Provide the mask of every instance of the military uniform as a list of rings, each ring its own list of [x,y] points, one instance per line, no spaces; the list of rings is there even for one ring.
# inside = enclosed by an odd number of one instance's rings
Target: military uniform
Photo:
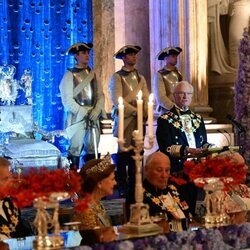
[[[104,105],[104,97],[101,84],[97,82],[95,74],[89,67],[83,68],[76,64],[73,68],[67,70],[62,79],[59,87],[61,94],[62,102],[67,113],[65,128],[70,141],[70,145],[69,152],[70,156],[78,158],[79,161],[79,155],[89,155],[94,154],[94,140],[98,147],[100,136],[100,130],[99,119],[102,115],[105,116]],[[69,51],[73,54],[81,50],[90,50],[92,45],[88,48],[86,44],[80,43],[70,47]],[[100,115],[95,121],[91,121],[87,118],[91,110]],[[94,128],[95,134],[95,139],[90,136],[90,126]]]
[[[147,117],[147,110],[148,90],[145,78],[135,69],[131,71],[124,67],[113,75],[110,84],[110,88],[111,98],[114,105],[113,107],[112,116],[114,120],[113,135],[118,138],[118,126],[119,128],[118,119],[118,97],[120,96],[124,98],[124,130],[125,146],[133,145],[132,135],[133,131],[137,129],[137,95],[139,90],[143,91],[142,92],[143,105],[143,114],[145,121]],[[117,175],[118,189],[121,190],[120,193],[122,195],[127,192],[128,186],[132,187],[135,182],[135,163],[132,157],[134,151],[125,152],[121,152],[120,147],[117,154],[113,156],[113,158],[117,167]],[[126,166],[128,166],[128,173],[127,175]]]
[[[6,198],[0,201],[0,238],[1,240],[9,238],[13,238],[22,237],[29,235],[28,230],[28,229],[23,227],[21,223],[21,216],[19,210],[9,198]]]
[[[175,67],[174,66],[170,68],[166,65],[165,67],[159,70],[156,74],[153,83],[153,93],[154,93],[157,105],[156,109],[157,111],[160,115],[166,112],[171,109],[174,105],[173,100],[173,89],[176,83],[183,80],[183,77],[179,70]],[[168,47],[159,52],[157,56],[158,60],[163,60],[168,56],[175,54],[173,55],[179,55],[180,52],[181,54],[182,49],[178,47]]]
[[[186,147],[195,148],[206,148],[210,145],[207,141],[206,131],[204,122],[201,116],[189,110],[185,112],[181,110],[175,105],[171,110],[159,117],[157,121],[157,125],[156,136],[160,151],[164,153],[169,156],[171,163],[171,168],[170,170],[171,174],[182,172],[183,168],[184,158],[186,155]],[[196,198],[197,194],[197,190],[192,183],[188,183],[180,188],[183,198],[187,201],[190,208],[191,213],[195,215]]]
[[[171,161],[171,173],[178,172],[183,169],[183,165],[186,147],[195,148],[208,147],[210,143],[207,143],[207,136],[204,122],[201,116],[189,110],[185,112],[181,111],[178,107],[174,106],[171,110],[159,117],[157,121],[157,125],[156,136],[160,151],[168,155]]]
[[[157,73],[154,80],[153,91],[154,92],[157,104],[157,111],[160,115],[164,113],[173,107],[174,103],[173,102],[173,89],[176,83],[177,83],[183,79],[182,75],[181,74],[175,66],[175,69],[169,69],[165,67],[160,70]]]
[[[188,228],[188,223],[192,216],[190,214],[188,205],[185,200],[184,201],[178,191],[177,187],[171,184],[167,185],[167,187],[161,190],[156,188],[146,179],[143,182],[143,188],[145,189],[144,194],[144,198],[143,202],[149,205],[149,212],[150,216],[157,216],[161,215],[169,222],[176,221],[175,225],[178,225],[178,231],[185,230]],[[126,204],[128,210],[129,206],[135,202],[134,197],[134,193],[130,192],[132,193],[126,198]]]
[[[137,70],[130,71],[123,66],[122,69],[114,74],[111,79],[110,86],[111,98],[114,105],[112,113],[114,121],[113,134],[116,138],[118,135],[118,126],[119,128],[118,119],[118,97],[121,96],[124,98],[124,130],[125,146],[129,146],[132,141],[132,132],[137,129],[137,95],[140,89],[142,92],[142,97],[144,106],[143,107],[144,118],[146,119],[147,115],[147,105],[148,95],[149,95],[147,86],[145,78],[139,74]]]

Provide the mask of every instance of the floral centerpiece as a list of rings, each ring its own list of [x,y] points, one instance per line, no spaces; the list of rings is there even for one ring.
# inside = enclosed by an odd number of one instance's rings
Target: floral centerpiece
[[[191,181],[194,181],[198,179],[215,178],[219,178],[223,182],[226,189],[233,185],[237,185],[241,183],[246,179],[247,169],[244,163],[238,163],[234,161],[229,157],[223,156],[225,157],[207,157],[206,159],[202,160],[198,163],[191,161],[186,161],[184,164],[184,173],[188,176]],[[196,182],[196,186],[203,187],[207,182]]]
[[[234,161],[233,157],[227,156],[220,156],[214,157],[210,156],[198,162],[192,161],[186,161],[184,164],[184,174],[188,176],[189,180],[195,183],[198,187],[202,187],[205,191],[206,195],[204,200],[206,208],[206,214],[204,218],[206,227],[212,227],[225,225],[229,223],[230,219],[226,213],[224,201],[228,191],[234,186],[244,182],[247,173],[247,169],[244,163],[239,163],[238,161]]]
[[[38,169],[33,169],[23,174],[13,174],[13,178],[11,178],[6,186],[0,188],[0,195],[2,198],[10,196],[19,208],[23,208],[32,205],[33,201],[37,198],[42,197],[49,197],[52,193],[61,192],[66,192],[70,195],[74,195],[75,193],[79,193],[81,189],[81,181],[80,176],[76,173],[72,171],[67,172],[63,169],[51,170],[44,168]]]
[[[67,171],[63,169],[49,170],[45,168],[33,169],[23,174],[14,174],[12,178],[8,182],[6,186],[0,188],[0,198],[11,197],[18,207],[22,208],[33,205],[37,210],[36,217],[33,224],[36,226],[38,235],[34,241],[34,248],[36,249],[61,248],[64,244],[63,237],[60,236],[60,228],[58,216],[59,214],[59,201],[64,198],[68,198],[80,193],[81,193],[81,177],[77,172],[71,171]],[[84,199],[76,200],[76,208],[79,210],[83,210],[87,208],[88,202],[88,198]],[[48,229],[52,229],[53,227],[54,231],[53,235],[48,235]],[[46,209],[53,209],[53,215],[51,216]]]

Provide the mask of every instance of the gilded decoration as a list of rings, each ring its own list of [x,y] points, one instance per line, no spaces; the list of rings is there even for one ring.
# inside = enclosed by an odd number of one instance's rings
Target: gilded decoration
[[[160,206],[162,210],[167,211],[171,212],[169,213],[174,213],[178,212],[178,209],[181,208],[182,210],[186,210],[188,209],[188,205],[184,202],[181,202],[179,196],[179,194],[175,186],[173,185],[169,185],[168,188],[171,191],[167,194],[156,197],[154,196],[150,193],[146,191],[145,190],[145,195],[152,200],[152,202],[158,206]],[[171,202],[167,202],[170,198]]]
[[[180,132],[185,132],[189,133],[193,132],[194,133],[200,127],[202,120],[201,116],[198,114],[196,114],[191,111],[191,114],[179,116],[171,112],[169,112],[161,116],[161,118],[166,120],[170,123],[176,128],[180,130],[182,131]],[[185,124],[192,124],[187,126]]]

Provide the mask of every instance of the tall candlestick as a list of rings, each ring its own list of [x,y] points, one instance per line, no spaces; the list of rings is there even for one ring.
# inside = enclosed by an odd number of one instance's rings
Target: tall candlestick
[[[142,92],[138,93],[137,104],[138,130],[135,130],[132,132],[133,144],[126,146],[124,141],[118,140],[119,145],[119,149],[122,151],[128,152],[131,150],[135,151],[132,157],[135,161],[135,194],[134,192],[135,200],[135,204],[130,205],[130,219],[129,223],[125,224],[123,228],[124,228],[125,232],[131,233],[135,233],[139,235],[150,232],[161,233],[162,229],[157,225],[152,222],[150,218],[148,206],[143,203],[143,198],[142,175],[142,161],[143,157],[141,153],[143,149],[149,150],[153,148],[154,142],[153,137],[148,137],[149,146],[145,147],[144,145],[143,130],[143,109]],[[150,124],[153,124],[152,120],[153,110],[153,101],[151,96],[149,103],[149,113],[151,116],[150,120]],[[121,119],[123,115],[119,115],[119,119]],[[118,130],[121,131],[121,123]]]
[[[124,137],[123,138],[124,134],[124,110],[123,99],[124,98],[120,97],[118,99],[118,112],[119,122],[118,137],[119,140],[123,141]]]
[[[142,96],[142,92],[141,90],[138,92],[137,99],[138,97],[137,102],[137,122],[139,134],[139,138],[142,138],[143,136],[143,103]]]
[[[148,107],[148,135],[151,139],[153,136],[153,101],[154,97],[152,92],[149,96]]]

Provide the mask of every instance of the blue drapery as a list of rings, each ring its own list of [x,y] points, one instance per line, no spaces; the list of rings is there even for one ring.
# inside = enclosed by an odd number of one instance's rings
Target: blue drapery
[[[16,73],[15,78],[19,80],[25,69],[31,69],[33,77],[32,89],[33,105],[33,117],[35,122],[43,129],[49,131],[63,128],[63,114],[64,112],[58,87],[61,79],[66,69],[73,66],[74,62],[73,58],[64,54],[69,46],[76,42],[93,42],[92,0],[18,0],[0,0],[0,65],[8,64],[16,66]],[[25,104],[23,95],[19,95],[15,105]],[[91,60],[90,66],[94,63]]]

